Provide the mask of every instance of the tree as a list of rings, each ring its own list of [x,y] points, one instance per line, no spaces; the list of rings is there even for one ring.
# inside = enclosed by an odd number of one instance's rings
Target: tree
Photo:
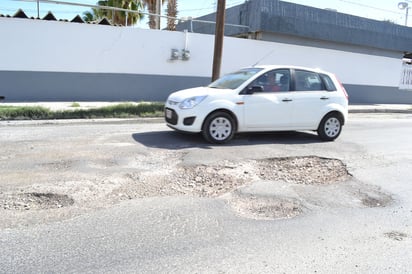
[[[151,14],[156,14],[156,6],[157,0],[143,0],[144,5],[147,6],[148,12]],[[156,27],[156,16],[154,15],[149,15],[149,28],[151,29],[155,29]]]
[[[134,12],[116,11],[105,9],[96,8],[92,8],[92,10],[90,13],[89,11],[84,13],[83,19],[87,22],[95,21],[106,17],[110,20],[112,24],[125,25],[129,26],[135,24],[144,17],[140,13]],[[136,11],[141,11],[143,8],[143,3],[139,0],[102,0],[97,2],[97,5],[100,6],[114,7]]]
[[[167,28],[168,30],[175,31],[176,29],[176,19],[172,19],[177,17],[177,0],[168,0],[167,6],[167,10],[166,10],[168,18],[167,21]],[[172,17],[174,18],[169,18]]]
[[[154,15],[149,15],[149,26],[152,30],[156,28],[156,14],[156,8],[157,0],[143,0],[144,6],[146,6],[149,13]],[[166,12],[168,17],[176,17],[178,12],[177,9],[177,0],[167,0],[167,8]],[[176,26],[175,21],[176,20],[168,18],[167,21],[167,29],[170,30],[175,30]],[[159,0],[162,1],[162,6],[165,2],[165,0]]]

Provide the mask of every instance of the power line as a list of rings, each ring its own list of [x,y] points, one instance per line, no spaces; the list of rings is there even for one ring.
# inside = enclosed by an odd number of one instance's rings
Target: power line
[[[197,15],[198,13],[202,11],[210,10],[214,12],[216,11],[216,1],[212,1],[215,2],[211,4],[210,1],[205,0],[200,6],[201,6],[201,8],[185,9],[180,9],[179,12],[187,12],[198,11]],[[231,7],[245,3],[245,0],[240,0],[242,1],[237,1],[231,2],[231,3],[226,5],[226,9]],[[209,2],[208,4],[205,2]]]
[[[390,10],[386,9],[384,9],[368,5],[360,3],[347,0],[339,0],[339,1],[350,4],[359,6],[364,7],[381,11],[386,12],[388,12],[399,15],[403,15],[403,13]]]

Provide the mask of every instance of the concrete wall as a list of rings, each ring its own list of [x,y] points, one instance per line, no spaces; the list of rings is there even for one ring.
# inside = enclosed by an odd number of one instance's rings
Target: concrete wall
[[[95,25],[11,18],[0,18],[0,36],[2,40],[0,54],[0,95],[6,96],[6,101],[71,101],[164,100],[170,92],[180,89],[209,84],[212,72],[214,36],[211,35]],[[411,94],[398,90],[402,65],[401,58],[373,55],[299,45],[225,37],[222,67],[222,74],[247,66],[253,65],[260,60],[260,64],[289,64],[321,68],[335,73],[346,86],[352,103],[365,102],[383,102],[394,103],[398,101],[405,103],[412,102]],[[190,60],[170,60],[171,49],[181,50],[186,47],[190,52]]]

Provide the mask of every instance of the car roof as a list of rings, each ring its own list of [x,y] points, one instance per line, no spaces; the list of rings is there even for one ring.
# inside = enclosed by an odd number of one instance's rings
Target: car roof
[[[261,68],[265,70],[270,70],[284,68],[299,69],[303,70],[307,70],[316,72],[329,73],[319,68],[313,68],[301,66],[291,65],[257,65],[252,67]]]

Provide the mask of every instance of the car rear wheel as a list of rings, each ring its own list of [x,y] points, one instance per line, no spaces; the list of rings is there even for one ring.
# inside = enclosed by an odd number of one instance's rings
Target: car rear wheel
[[[229,113],[219,111],[211,114],[206,119],[203,126],[202,131],[203,136],[208,142],[215,143],[219,144],[224,143],[232,139],[234,135],[235,130],[234,129],[234,121],[231,115],[227,114]]]
[[[341,117],[338,114],[334,113],[330,113],[323,118],[318,128],[317,132],[320,138],[325,141],[332,141],[336,139],[340,134],[342,129],[343,122]]]

